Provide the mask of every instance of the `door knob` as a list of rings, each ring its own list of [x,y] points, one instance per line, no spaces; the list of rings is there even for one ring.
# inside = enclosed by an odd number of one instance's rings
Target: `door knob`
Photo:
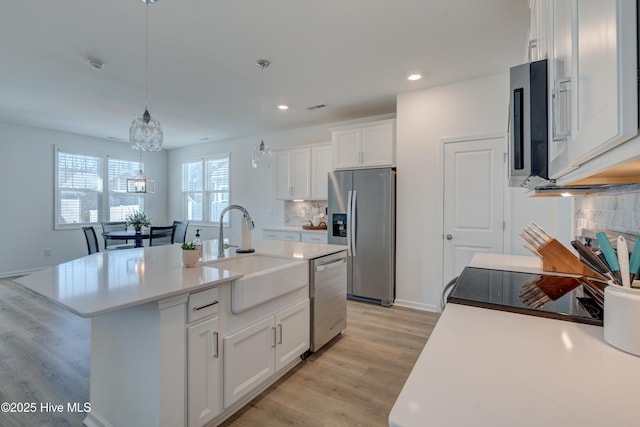
[[[450,234],[446,234],[445,238],[448,240],[452,240],[453,238],[454,237]]]

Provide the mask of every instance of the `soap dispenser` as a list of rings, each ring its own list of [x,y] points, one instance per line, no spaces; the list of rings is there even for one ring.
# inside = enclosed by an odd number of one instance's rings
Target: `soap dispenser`
[[[192,242],[193,244],[199,252],[201,258],[202,256],[202,242],[200,236],[200,229],[197,229],[196,232],[195,237]]]

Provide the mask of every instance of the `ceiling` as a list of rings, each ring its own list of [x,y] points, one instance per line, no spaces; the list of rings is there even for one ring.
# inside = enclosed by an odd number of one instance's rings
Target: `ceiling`
[[[162,0],[149,7],[149,111],[162,123],[165,148],[170,149],[211,140],[222,140],[395,112],[396,94],[506,71],[522,60],[529,21],[528,0]],[[5,1],[0,16],[0,121],[127,142],[131,121],[145,110],[145,4],[142,0],[60,0],[52,1]],[[264,58],[272,62],[270,67],[261,72],[255,61]],[[100,72],[87,64],[93,58],[105,62]],[[406,77],[415,71],[424,74],[422,81],[410,82]],[[275,107],[282,102],[290,105],[289,111],[280,111]],[[262,115],[262,79],[264,78],[264,111]],[[308,106],[327,105],[310,111]]]

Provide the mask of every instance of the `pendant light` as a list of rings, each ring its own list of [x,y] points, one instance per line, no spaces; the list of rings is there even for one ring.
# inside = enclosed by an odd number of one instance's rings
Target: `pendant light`
[[[269,146],[264,143],[264,137],[262,137],[259,145],[254,149],[253,153],[252,164],[253,168],[271,168],[272,152]],[[264,91],[264,69],[270,66],[270,62],[267,60],[261,59],[256,62],[256,65],[261,69],[262,85],[262,98],[261,109],[262,133],[264,133],[264,98],[265,100]]]
[[[132,123],[130,130],[130,144],[132,149],[143,151],[158,151],[162,150],[163,134],[159,121],[152,118],[148,110],[148,60],[149,30],[148,17],[149,5],[157,2],[157,0],[141,0],[146,3],[145,54],[145,112],[140,116],[136,117]]]
[[[130,178],[126,180],[126,189],[127,193],[155,193],[155,181],[148,179],[141,169],[139,169],[138,174],[134,178]],[[142,151],[138,152],[140,157],[139,164],[142,168]]]

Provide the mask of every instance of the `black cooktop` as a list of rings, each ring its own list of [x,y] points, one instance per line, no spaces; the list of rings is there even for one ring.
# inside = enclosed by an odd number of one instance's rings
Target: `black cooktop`
[[[578,278],[556,276],[508,271],[466,267],[457,280],[455,286],[449,295],[447,301],[455,303],[551,318],[603,326],[603,305],[602,294],[593,290]]]

